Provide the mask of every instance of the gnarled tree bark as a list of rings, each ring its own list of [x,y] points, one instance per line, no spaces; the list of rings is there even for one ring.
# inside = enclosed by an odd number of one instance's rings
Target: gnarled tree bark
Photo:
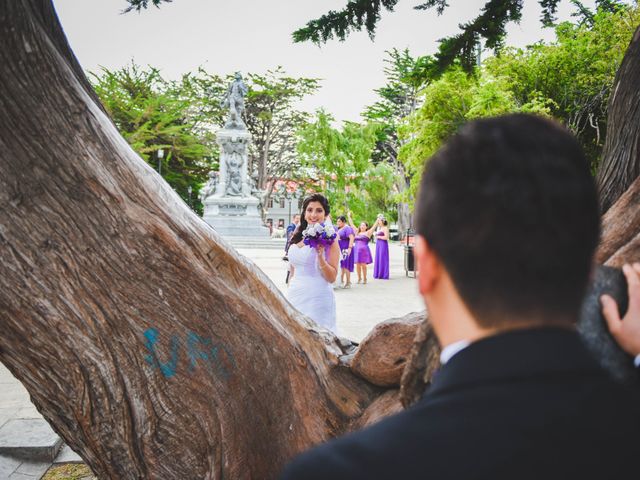
[[[640,89],[638,85],[640,81],[640,26],[638,26],[617,72],[609,101],[607,116],[607,130],[602,161],[598,172],[597,179],[602,211],[606,212],[630,186],[640,174]]]
[[[620,268],[625,262],[640,261],[640,177],[638,177],[627,190],[605,214],[602,219],[602,239],[595,257],[597,263]]]
[[[131,150],[103,111],[69,49],[49,0],[0,0],[0,322],[0,359],[27,388],[35,405],[64,439],[79,453],[101,479],[155,478],[170,479],[273,478],[292,455],[345,430],[381,392],[339,365],[340,348],[333,335],[318,330],[285,302],[279,292],[258,269],[228,246],[183,203],[164,181]]]

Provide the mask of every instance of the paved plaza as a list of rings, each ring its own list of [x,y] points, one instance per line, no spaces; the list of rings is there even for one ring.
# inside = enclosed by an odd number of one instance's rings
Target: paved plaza
[[[396,243],[390,243],[390,280],[373,280],[373,265],[369,266],[367,285],[358,285],[356,271],[352,274],[352,287],[348,289],[335,289],[337,309],[337,322],[340,335],[358,342],[368,334],[375,324],[388,319],[402,316],[408,313],[425,309],[417,290],[417,282],[414,278],[405,276],[403,246]],[[240,248],[239,252],[251,260],[262,270],[284,294],[287,288],[285,283],[287,263],[282,260],[283,251],[271,249],[248,249]],[[376,250],[372,243],[372,253]]]
[[[358,342],[379,322],[423,309],[422,299],[418,296],[416,279],[405,275],[403,259],[403,246],[396,244],[390,244],[390,280],[377,280],[372,278],[372,266],[369,267],[369,282],[365,285],[357,284],[355,271],[352,278],[353,286],[349,289],[336,288],[337,320],[340,335]],[[3,442],[14,443],[15,438],[2,437],[2,432],[11,432],[13,423],[20,420],[23,426],[43,419],[30,401],[27,391],[11,374],[4,366],[0,363],[0,479],[39,479],[51,462],[41,458],[36,461],[32,459],[17,460],[2,451]],[[287,263],[282,260],[283,250],[274,248],[240,248],[239,252],[254,262],[273,282],[284,293],[287,288],[285,282]],[[80,461],[78,457],[65,446],[55,461]],[[30,448],[34,445],[23,445]],[[48,436],[48,430],[43,433]]]

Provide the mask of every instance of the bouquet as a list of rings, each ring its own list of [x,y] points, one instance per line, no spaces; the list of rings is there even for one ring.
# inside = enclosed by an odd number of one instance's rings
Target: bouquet
[[[337,236],[335,228],[331,225],[325,225],[322,223],[314,223],[316,224],[311,224],[302,232],[303,238],[303,243],[315,249],[318,245],[322,245],[326,247],[332,245]]]

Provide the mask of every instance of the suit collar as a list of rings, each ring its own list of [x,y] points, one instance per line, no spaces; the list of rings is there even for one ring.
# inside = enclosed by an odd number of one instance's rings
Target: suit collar
[[[586,349],[575,331],[561,328],[546,327],[543,328],[515,330],[490,336],[474,342],[451,358],[436,374],[431,385],[425,393],[425,397],[462,387],[512,379],[521,379],[542,374],[585,371],[598,372],[599,368]]]

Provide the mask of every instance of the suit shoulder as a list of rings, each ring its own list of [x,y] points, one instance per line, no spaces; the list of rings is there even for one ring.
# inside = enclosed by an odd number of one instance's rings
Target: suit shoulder
[[[389,417],[369,427],[329,441],[299,455],[288,465],[283,474],[282,480],[306,479],[304,480],[327,479],[337,480],[345,478],[350,480],[380,478],[393,478],[397,472],[398,465],[416,455],[415,448],[426,448],[424,435],[430,431],[423,426],[418,411],[411,409]],[[411,431],[414,427],[422,438],[419,442]]]

